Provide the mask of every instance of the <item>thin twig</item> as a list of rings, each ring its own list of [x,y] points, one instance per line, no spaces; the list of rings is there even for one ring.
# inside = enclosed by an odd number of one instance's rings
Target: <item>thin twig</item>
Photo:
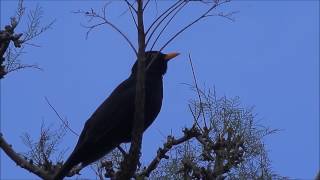
[[[147,6],[151,0],[147,0],[147,1],[144,6],[143,8],[143,12]]]
[[[119,17],[125,15],[129,10],[129,8],[125,9],[119,16]],[[137,1],[133,1],[133,3],[131,5],[133,6],[136,2]]]
[[[137,9],[134,8],[133,3],[134,5],[136,1],[134,1],[131,5],[130,2],[127,0],[125,0],[125,1],[129,7],[129,8],[133,9],[136,14],[138,12]]]
[[[180,30],[167,41],[160,50],[161,51],[171,42],[178,36],[191,26],[199,21],[204,18],[208,17],[207,15],[214,9],[220,5],[225,3],[230,2],[230,0],[226,0],[224,1],[219,3],[219,0],[218,2],[213,4],[210,8],[199,17],[197,18],[193,21]]]
[[[233,22],[235,22],[235,19],[233,17],[234,14],[239,13],[239,11],[234,11],[226,14],[222,13],[215,13],[206,15],[206,17],[215,16],[219,16],[227,19]]]
[[[68,121],[64,120],[53,106],[49,101],[47,97],[45,97],[45,99],[47,103],[55,113],[64,125],[66,127],[71,131],[74,135],[79,136],[79,134],[75,132],[75,131],[71,129],[68,123]]]
[[[19,65],[13,68],[7,69],[6,72],[7,74],[14,71],[20,70],[26,68],[32,68],[40,70],[42,70],[42,68],[41,68],[37,65],[31,65],[17,64]]]
[[[24,42],[26,43],[23,44],[28,45],[35,47],[41,47],[41,46],[36,44]]]
[[[200,109],[200,113],[202,113],[204,123],[205,127],[206,128],[207,128],[206,119],[205,117],[203,105],[201,97],[198,86],[196,77],[195,72],[192,61],[191,55],[189,53],[189,60],[192,72],[194,83],[197,91],[198,99],[199,97]]]
[[[179,0],[167,9],[159,16],[156,18],[146,31],[145,35],[146,34],[147,35],[152,28],[157,22],[157,21],[161,19],[162,17],[163,16],[169,11],[173,8],[180,2],[182,1],[180,0]]]
[[[158,18],[159,19],[156,19],[150,27],[152,27],[154,24],[155,26],[153,29],[146,42],[146,45],[148,45],[150,41],[153,36],[153,35],[160,26],[169,16],[170,15],[177,9],[186,2],[182,1],[180,1],[180,4],[177,3],[173,5],[171,9],[171,7],[166,10],[165,13],[161,14]],[[156,25],[156,23],[158,20],[159,22]],[[163,14],[164,16],[162,19]],[[146,36],[148,33],[147,31]]]
[[[93,29],[99,26],[104,24],[108,25],[113,29],[119,33],[127,42],[137,56],[138,54],[138,53],[133,44],[129,39],[127,35],[123,32],[115,25],[107,19],[105,13],[105,8],[104,11],[104,15],[102,16],[94,11],[92,8],[91,11],[89,11],[85,12],[80,10],[73,13],[79,13],[83,14],[89,18],[90,18],[89,21],[90,21],[94,18],[101,20],[101,22],[94,25],[88,26],[82,25],[85,27],[89,29],[87,33],[87,37],[92,30]]]
[[[138,26],[134,15],[132,11],[132,6],[133,8],[132,4],[129,3],[128,0],[126,0],[126,2],[128,6],[128,8],[130,12],[132,18],[136,28],[138,28]],[[135,12],[136,14],[137,12],[134,8]]]
[[[184,2],[181,7],[180,5],[176,7],[180,7],[179,8],[171,17],[159,33],[155,40],[154,41],[151,47],[151,51],[160,37],[161,35],[168,26],[170,23],[179,12],[183,9],[185,5],[187,5],[188,2]],[[148,41],[151,37],[151,34],[149,38]]]
[[[203,134],[203,131],[201,127],[198,122],[198,119],[195,115],[191,108],[191,107],[190,103],[188,106],[189,110],[191,113],[193,117],[195,124],[196,125],[197,125],[200,131],[202,131]]]

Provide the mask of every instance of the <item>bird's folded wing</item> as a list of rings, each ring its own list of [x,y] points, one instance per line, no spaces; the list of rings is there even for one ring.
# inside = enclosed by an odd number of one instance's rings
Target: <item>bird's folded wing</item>
[[[126,126],[125,121],[128,121],[131,115],[134,111],[135,82],[127,80],[120,84],[102,104],[98,108],[87,121],[81,134],[78,142],[77,146],[81,146],[85,144],[94,144],[107,139],[104,138],[120,125]]]

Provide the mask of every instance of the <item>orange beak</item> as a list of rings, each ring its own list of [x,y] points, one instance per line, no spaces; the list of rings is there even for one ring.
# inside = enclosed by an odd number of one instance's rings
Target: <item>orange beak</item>
[[[176,52],[172,53],[165,54],[165,58],[164,59],[169,61],[171,59],[179,55],[181,53],[174,53]]]

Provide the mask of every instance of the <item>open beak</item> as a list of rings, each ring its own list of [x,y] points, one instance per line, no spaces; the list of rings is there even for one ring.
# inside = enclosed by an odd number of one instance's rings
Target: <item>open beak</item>
[[[181,53],[174,53],[176,52],[172,53],[165,54],[165,58],[164,59],[168,61],[173,58],[179,55]]]

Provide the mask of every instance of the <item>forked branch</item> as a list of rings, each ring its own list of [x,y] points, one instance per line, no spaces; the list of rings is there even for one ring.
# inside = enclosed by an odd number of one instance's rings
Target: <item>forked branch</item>
[[[73,13],[83,14],[84,16],[89,18],[87,22],[91,22],[93,19],[97,19],[98,21],[98,23],[91,25],[82,25],[86,28],[88,28],[88,30],[86,34],[87,39],[89,35],[92,30],[102,25],[107,25],[109,26],[120,34],[125,40],[129,45],[136,55],[138,55],[138,53],[135,47],[126,34],[119,28],[113,23],[107,19],[106,10],[106,6],[109,4],[106,4],[102,10],[102,14],[98,13],[92,9],[88,11],[79,10]],[[129,4],[130,8],[132,7]],[[128,3],[130,4],[129,1]]]
[[[148,177],[149,177],[152,171],[156,169],[162,159],[166,159],[170,158],[165,154],[168,152],[175,146],[179,145],[191,139],[200,135],[202,135],[201,134],[198,129],[194,126],[190,129],[185,128],[184,131],[183,129],[184,134],[183,136],[177,139],[176,139],[172,136],[168,135],[167,140],[163,145],[163,147],[158,149],[156,157],[152,160],[150,164],[146,167],[145,168],[142,172],[135,176],[143,178]]]

